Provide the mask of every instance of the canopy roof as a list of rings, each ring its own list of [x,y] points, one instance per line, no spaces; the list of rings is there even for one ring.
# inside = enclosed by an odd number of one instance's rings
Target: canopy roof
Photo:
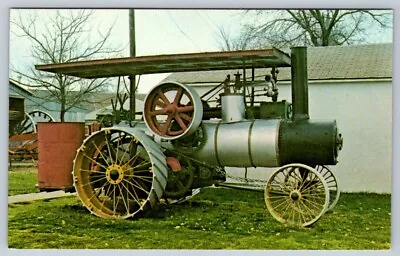
[[[95,78],[159,73],[168,73],[194,71],[219,70],[223,70],[243,68],[257,68],[286,67],[290,66],[291,60],[289,54],[275,48],[269,48],[271,49],[223,52],[211,52],[182,54],[162,55],[131,57],[83,61],[56,64],[42,65],[37,65],[34,67],[38,70],[67,75],[84,78]]]

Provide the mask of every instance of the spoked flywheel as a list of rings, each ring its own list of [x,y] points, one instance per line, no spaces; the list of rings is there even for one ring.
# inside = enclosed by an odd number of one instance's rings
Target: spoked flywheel
[[[316,222],[325,212],[328,208],[329,202],[329,190],[326,182],[322,175],[314,169],[308,166],[301,164],[290,164],[282,167],[273,173],[266,185],[265,192],[265,200],[267,208],[273,217],[279,221],[286,224],[306,227]]]
[[[147,126],[155,135],[168,140],[177,139],[191,134],[195,132],[201,123],[203,112],[202,103],[199,94],[191,88],[185,85],[175,82],[166,82],[157,86],[150,91],[145,100],[144,111],[144,119]]]
[[[130,128],[107,128],[93,134],[86,139],[78,151],[74,163],[73,175],[75,188],[78,195],[86,208],[95,215],[105,218],[124,218],[133,217],[136,213],[153,209],[158,203],[163,194],[167,181],[167,166],[165,157],[160,149],[160,146],[153,141],[145,134],[137,130]]]
[[[314,168],[323,176],[328,186],[330,198],[329,206],[328,207],[328,211],[330,211],[334,208],[338,201],[340,197],[340,191],[338,185],[337,179],[333,173],[327,166],[322,165],[318,165]]]

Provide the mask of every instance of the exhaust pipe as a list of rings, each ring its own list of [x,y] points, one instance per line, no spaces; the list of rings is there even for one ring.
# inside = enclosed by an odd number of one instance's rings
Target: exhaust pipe
[[[307,64],[307,47],[292,47],[291,50],[291,84],[292,100],[293,112],[292,119],[293,121],[300,120],[305,120],[309,119],[308,102],[308,87]]]

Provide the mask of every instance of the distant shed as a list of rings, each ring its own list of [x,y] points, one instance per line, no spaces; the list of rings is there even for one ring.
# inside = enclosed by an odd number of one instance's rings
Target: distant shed
[[[55,120],[59,120],[59,118],[61,107],[59,102],[49,101],[42,98],[35,94],[34,91],[28,90],[23,87],[17,83],[9,80],[9,96],[17,96],[25,98],[25,112],[30,112],[34,110],[40,110],[45,112],[51,115]],[[78,122],[85,122],[85,115],[87,111],[86,109],[76,107],[72,107],[65,115],[65,121]]]

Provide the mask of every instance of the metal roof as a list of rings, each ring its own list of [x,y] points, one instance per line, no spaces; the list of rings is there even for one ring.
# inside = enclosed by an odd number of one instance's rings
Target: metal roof
[[[14,81],[11,79],[9,79],[9,88],[11,89],[13,87],[17,88],[17,90],[19,90],[27,94],[28,95],[33,95],[33,93],[29,90],[25,88],[19,84],[15,81]],[[12,94],[12,91],[9,91],[9,94]],[[22,95],[25,96],[27,95]]]
[[[393,46],[390,42],[389,44],[370,44],[362,45],[340,46],[312,47],[307,47],[308,71],[308,80],[346,80],[369,79],[391,79],[393,74],[393,69],[392,65],[393,59]],[[191,72],[175,73],[168,76],[164,81],[177,81],[182,83],[191,84],[220,83],[225,79],[228,72],[224,71],[206,71],[202,72]],[[278,81],[291,81],[291,72],[290,68],[279,68]],[[256,69],[254,79],[264,81],[264,76],[270,73],[270,69]],[[232,74],[238,72],[242,74],[242,70],[238,69],[230,72]],[[251,73],[248,71],[247,76]]]
[[[37,65],[34,67],[38,70],[85,78],[94,78],[146,74],[196,71],[219,70],[224,70],[242,68],[258,68],[281,67],[286,67],[290,66],[290,58],[289,54],[275,48],[269,48],[271,49],[224,52],[211,52],[148,56],[130,57],[110,59],[94,60],[55,64],[43,65]]]

